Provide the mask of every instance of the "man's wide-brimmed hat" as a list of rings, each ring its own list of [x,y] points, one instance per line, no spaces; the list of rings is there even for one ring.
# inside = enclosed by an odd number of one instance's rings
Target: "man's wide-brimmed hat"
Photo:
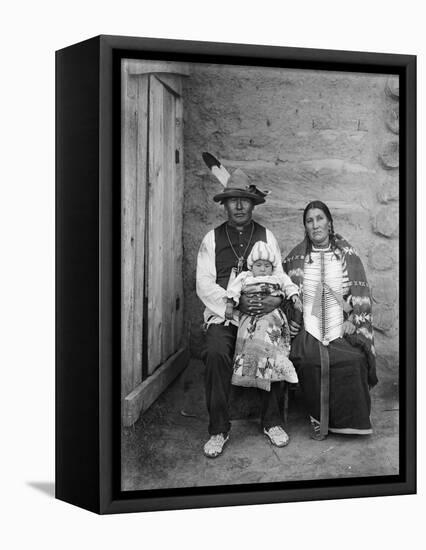
[[[251,184],[248,176],[240,169],[236,169],[231,175],[218,159],[209,152],[203,152],[202,157],[205,163],[211,172],[223,186],[223,191],[214,196],[214,201],[223,203],[226,199],[239,197],[251,199],[255,205],[260,204],[265,202],[265,197],[270,191],[260,191],[255,185]]]
[[[226,184],[226,186],[222,192],[214,196],[214,201],[224,203],[222,202],[229,198],[246,198],[252,200],[255,205],[260,204],[265,202],[266,193],[258,189],[255,185],[251,184],[247,175],[240,169],[236,169],[231,175]]]

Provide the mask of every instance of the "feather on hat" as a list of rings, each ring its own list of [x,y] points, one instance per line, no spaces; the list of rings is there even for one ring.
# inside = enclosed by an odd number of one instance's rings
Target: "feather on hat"
[[[212,173],[220,182],[224,188],[222,192],[213,197],[213,201],[222,203],[225,199],[238,197],[251,199],[255,205],[260,204],[265,202],[265,196],[269,194],[269,191],[260,191],[255,185],[251,184],[249,179],[243,170],[238,168],[231,175],[217,158],[207,152],[203,152],[202,155],[204,161]]]

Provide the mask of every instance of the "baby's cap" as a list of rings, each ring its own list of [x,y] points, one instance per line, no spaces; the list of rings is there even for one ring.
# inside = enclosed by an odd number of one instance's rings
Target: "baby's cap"
[[[247,265],[249,270],[251,270],[254,262],[258,260],[265,260],[271,262],[273,268],[277,268],[276,258],[274,253],[271,248],[267,243],[262,241],[257,241],[254,245],[247,259]]]

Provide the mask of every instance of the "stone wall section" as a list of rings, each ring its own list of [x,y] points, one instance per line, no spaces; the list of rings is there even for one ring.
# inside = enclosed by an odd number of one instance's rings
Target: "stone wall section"
[[[194,64],[184,86],[185,197],[184,202],[184,274],[186,319],[190,322],[199,322],[203,307],[195,294],[195,270],[198,247],[205,233],[225,219],[223,208],[213,202],[213,195],[220,191],[220,185],[211,175],[201,159],[202,151],[210,151],[230,170],[242,168],[260,188],[272,191],[266,203],[255,208],[254,218],[272,230],[278,239],[284,257],[303,237],[302,212],[308,201],[319,199],[328,204],[333,215],[335,230],[346,238],[360,253],[372,288],[377,351],[385,357],[398,354],[398,286],[399,282],[398,235],[399,231],[398,108],[398,81],[386,75]]]

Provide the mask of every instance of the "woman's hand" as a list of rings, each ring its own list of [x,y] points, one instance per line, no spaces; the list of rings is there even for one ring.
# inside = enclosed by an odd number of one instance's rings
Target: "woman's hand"
[[[293,320],[289,321],[289,329],[291,338],[294,338],[300,332],[301,328],[301,324],[300,324]]]
[[[272,311],[281,305],[282,301],[282,297],[272,296],[265,296],[261,298],[257,296],[250,297],[243,294],[240,299],[239,306],[240,311],[244,314],[251,315],[263,315],[268,313]]]
[[[342,336],[346,334],[350,335],[355,333],[356,329],[355,325],[350,321],[349,322],[348,320],[343,323],[342,332]]]

